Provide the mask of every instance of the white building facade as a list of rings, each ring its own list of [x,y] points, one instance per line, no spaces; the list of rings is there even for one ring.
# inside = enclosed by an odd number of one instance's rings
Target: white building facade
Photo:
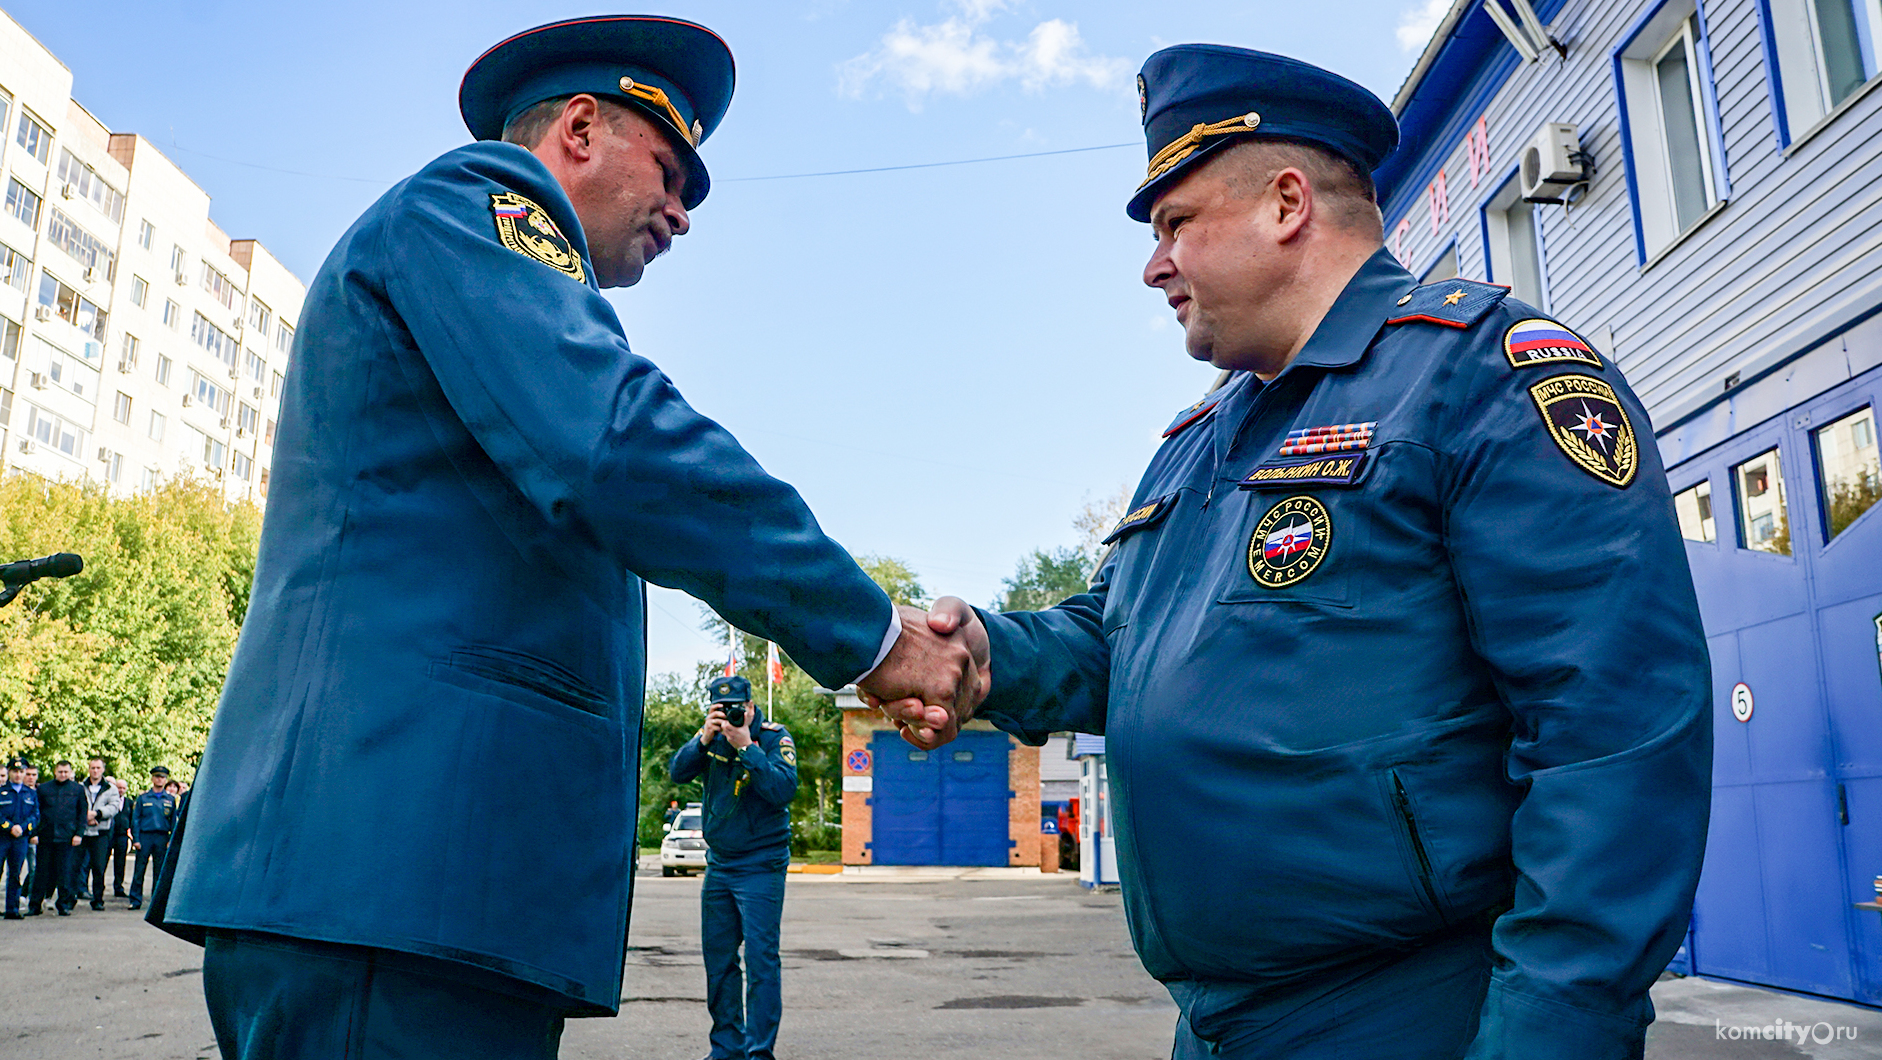
[[[134,133],[113,133],[71,97],[72,73],[12,19],[0,14],[0,300],[0,472],[25,471],[55,480],[91,480],[128,494],[180,473],[217,482],[230,500],[264,502],[282,382],[306,286],[253,240],[232,240],[209,219],[209,197],[149,141]]]

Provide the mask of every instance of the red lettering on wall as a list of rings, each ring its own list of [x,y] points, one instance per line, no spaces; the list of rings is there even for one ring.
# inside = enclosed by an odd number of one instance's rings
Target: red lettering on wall
[[[1449,221],[1447,184],[1444,172],[1440,169],[1436,177],[1427,188],[1427,200],[1430,213],[1431,230],[1434,237],[1440,235],[1444,226]]]
[[[1404,252],[1404,238],[1408,232],[1411,225],[1409,218],[1403,218],[1396,227],[1393,236],[1393,252],[1402,264],[1409,266]]]
[[[1472,187],[1476,188],[1483,176],[1488,172],[1490,165],[1490,154],[1487,131],[1487,117],[1480,117],[1474,129],[1467,132],[1464,143],[1468,161]]]

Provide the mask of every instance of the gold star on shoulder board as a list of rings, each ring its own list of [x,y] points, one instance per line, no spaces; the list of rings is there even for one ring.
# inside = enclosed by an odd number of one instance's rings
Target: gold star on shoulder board
[[[1465,292],[1459,289],[1446,296],[1443,303],[1448,306],[1455,305],[1462,301],[1465,296]]]

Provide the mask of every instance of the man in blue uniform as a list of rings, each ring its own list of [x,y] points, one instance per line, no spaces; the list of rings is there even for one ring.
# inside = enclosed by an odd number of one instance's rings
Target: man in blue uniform
[[[1126,905],[1137,951],[1180,1004],[1179,1056],[1554,1059],[1639,1057],[1652,1009],[1646,993],[1685,933],[1707,831],[1710,753],[1709,666],[1687,565],[1648,417],[1608,358],[1573,331],[1491,285],[1459,280],[1421,286],[1384,250],[1370,174],[1397,141],[1391,112],[1362,87],[1304,63],[1243,49],[1187,44],[1153,54],[1139,78],[1151,167],[1128,209],[1158,237],[1143,280],[1169,297],[1192,356],[1226,370],[1227,381],[1170,425],[1089,591],[1043,613],[986,614],[943,600],[933,620],[938,631],[964,625],[986,663],[979,715],[1033,743],[1063,729],[1106,733]],[[949,738],[965,713],[892,704],[910,739],[928,747]]]
[[[500,43],[470,66],[459,97],[474,143],[448,152],[382,196],[341,239],[310,287],[293,350],[252,597],[207,746],[151,903],[151,920],[206,944],[203,984],[223,1057],[554,1056],[565,1016],[614,1014],[619,1004],[634,847],[645,648],[643,578],[692,593],[739,626],[779,643],[824,685],[853,681],[949,703],[972,670],[966,651],[905,616],[816,522],[794,489],[767,475],[724,429],[691,408],[654,364],[633,354],[602,287],[630,285],[688,226],[709,185],[697,149],[724,116],[734,81],[730,51],[709,29],[667,17],[597,16],[536,28]],[[508,803],[464,800],[446,828],[413,827],[412,802],[476,789],[495,760],[531,762],[571,779],[563,794],[583,809],[518,828]],[[515,902],[544,848],[558,851],[554,900]]]
[[[159,764],[151,769],[151,787],[135,799],[130,810],[130,844],[135,856],[135,866],[129,893],[129,909],[139,909],[143,902],[146,865],[154,865],[152,886],[154,891],[159,885],[163,862],[175,824],[178,798],[167,791],[171,771]]]
[[[31,840],[39,821],[37,793],[24,783],[25,760],[17,757],[7,763],[5,783],[0,785],[0,870],[5,876],[4,918],[10,920],[24,919],[20,909],[21,878],[24,871]]]
[[[790,804],[797,790],[796,749],[787,729],[767,719],[751,702],[751,684],[741,676],[721,676],[709,684],[710,713],[698,736],[682,745],[671,758],[668,772],[677,783],[704,776],[703,823],[708,849],[708,867],[701,892],[702,946],[711,1024],[711,1060],[772,1060],[782,1010],[779,943],[790,837]],[[744,976],[740,971],[739,949],[744,947]]]

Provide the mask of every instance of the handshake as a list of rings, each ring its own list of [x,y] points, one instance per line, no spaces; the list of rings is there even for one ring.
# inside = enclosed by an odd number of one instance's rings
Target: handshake
[[[931,750],[953,740],[986,697],[992,684],[988,631],[972,608],[957,597],[942,597],[926,612],[911,606],[897,606],[902,633],[884,661],[857,683],[863,699],[897,725],[904,740],[919,748]]]

